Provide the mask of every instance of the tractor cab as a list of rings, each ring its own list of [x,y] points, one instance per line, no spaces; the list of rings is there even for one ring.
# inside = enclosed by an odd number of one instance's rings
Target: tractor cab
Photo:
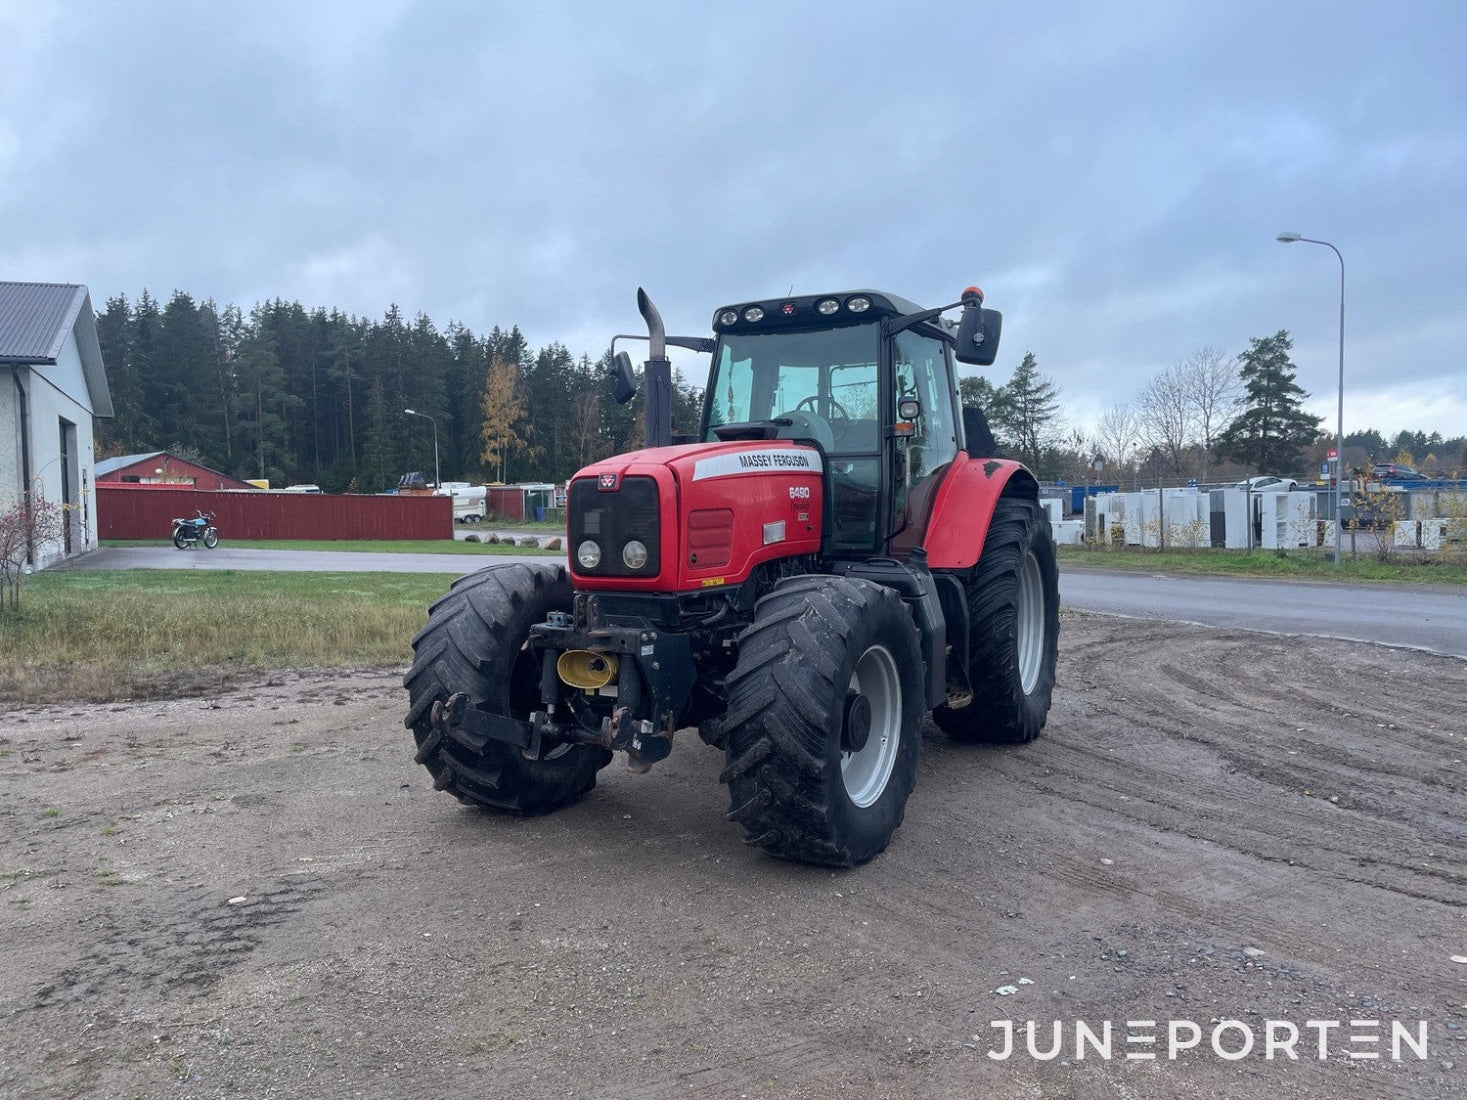
[[[931,491],[966,442],[951,358],[957,325],[898,297],[871,291],[852,292],[750,303],[717,309],[712,322],[716,336],[700,431],[701,440],[784,439],[816,445],[824,455],[828,478],[826,553],[839,557],[897,552],[920,542]],[[998,314],[987,311],[991,350],[996,350]]]

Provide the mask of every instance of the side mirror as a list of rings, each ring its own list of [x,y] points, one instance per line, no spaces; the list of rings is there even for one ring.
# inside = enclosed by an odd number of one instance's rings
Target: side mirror
[[[965,306],[959,322],[954,353],[958,361],[965,364],[983,366],[991,365],[996,361],[1001,335],[1002,317],[999,311],[984,308],[974,302]]]
[[[623,351],[615,354],[610,372],[611,393],[617,404],[626,405],[636,396],[637,387],[629,355]]]

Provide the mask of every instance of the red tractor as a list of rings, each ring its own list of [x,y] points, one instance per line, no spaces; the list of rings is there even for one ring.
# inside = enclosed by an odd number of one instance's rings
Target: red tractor
[[[1036,738],[1045,724],[1054,683],[1058,628],[1057,555],[1032,472],[997,456],[982,411],[959,406],[954,362],[989,366],[996,356],[1002,318],[971,287],[956,304],[928,310],[890,294],[862,291],[743,303],[715,311],[713,338],[667,338],[655,306],[638,291],[652,350],[645,366],[647,447],[586,467],[568,485],[568,562],[495,565],[461,579],[435,604],[414,645],[407,724],[436,786],[473,806],[525,815],[555,811],[586,795],[617,750],[640,772],[668,755],[676,731],[695,726],[702,740],[725,752],[730,814],[753,843],[780,857],[834,865],[864,863],[887,846],[915,783],[924,716],[958,740],[1016,743]],[[675,443],[670,435],[670,344],[713,355],[698,435]],[[624,402],[637,392],[625,352],[614,356],[613,388]]]

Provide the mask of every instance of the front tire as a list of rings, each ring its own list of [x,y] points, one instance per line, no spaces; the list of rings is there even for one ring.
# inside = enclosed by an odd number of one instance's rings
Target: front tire
[[[786,581],[758,603],[751,626],[740,636],[738,664],[728,678],[727,765],[721,777],[730,789],[730,818],[744,826],[747,841],[783,858],[841,867],[864,863],[888,846],[915,783],[924,708],[922,656],[912,617],[897,592],[865,581],[810,575]]]
[[[1038,737],[1047,721],[1055,679],[1059,617],[1058,573],[1055,547],[1047,518],[1036,502],[1005,497],[997,502],[980,558],[967,581],[969,620],[969,676],[974,696],[969,706],[953,709],[940,705],[932,714],[937,725],[955,739],[972,742],[1023,743]]]
[[[611,752],[595,746],[557,746],[533,761],[513,746],[457,730],[443,735],[431,726],[431,707],[458,692],[467,692],[471,705],[525,721],[539,707],[540,663],[526,644],[531,626],[545,621],[551,611],[571,611],[572,591],[565,567],[553,563],[515,563],[492,566],[459,579],[430,609],[429,622],[413,640],[414,662],[404,681],[411,698],[405,725],[413,731],[417,747],[416,759],[430,771],[437,789],[448,791],[464,803],[495,811],[531,815],[551,812],[576,802],[595,786],[597,772],[611,760]]]
[[[205,547],[211,549],[217,546],[219,539],[217,532],[214,528],[208,528],[205,533],[203,539],[203,543]]]

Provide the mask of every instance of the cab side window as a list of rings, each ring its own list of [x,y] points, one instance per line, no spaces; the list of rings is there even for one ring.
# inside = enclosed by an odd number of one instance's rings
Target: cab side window
[[[895,336],[893,351],[896,398],[913,397],[921,402],[922,415],[915,423],[916,432],[909,445],[908,480],[914,481],[931,473],[952,460],[957,452],[957,437],[952,397],[948,387],[948,374],[943,341],[910,329]]]
[[[911,329],[898,334],[893,341],[893,374],[895,389],[893,405],[905,398],[915,398],[921,405],[921,414],[913,423],[913,433],[896,449],[893,475],[891,552],[900,553],[922,543],[935,491],[957,453],[957,428],[943,341]]]

